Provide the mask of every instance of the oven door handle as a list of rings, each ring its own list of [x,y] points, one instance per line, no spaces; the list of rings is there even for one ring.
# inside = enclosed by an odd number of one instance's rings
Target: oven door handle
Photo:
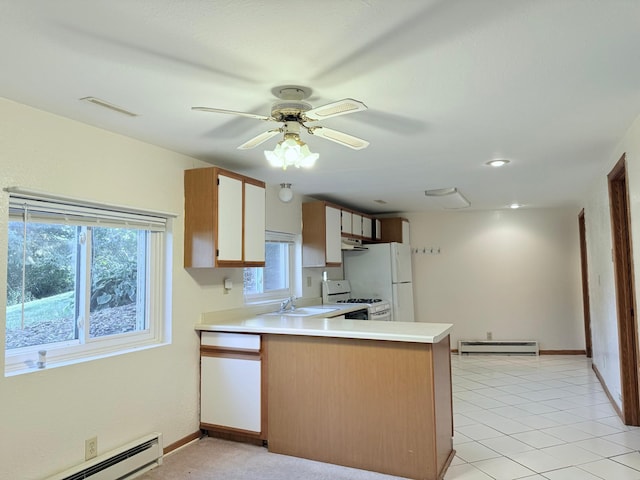
[[[370,313],[369,316],[370,320],[376,320],[381,319],[386,320],[390,320],[390,311],[386,311]]]

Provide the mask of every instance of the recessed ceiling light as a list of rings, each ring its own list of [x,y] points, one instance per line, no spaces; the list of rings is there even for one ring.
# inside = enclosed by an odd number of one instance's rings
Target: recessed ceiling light
[[[138,114],[129,111],[123,108],[106,101],[100,99],[96,97],[84,97],[79,99],[82,101],[86,101],[102,107],[107,108],[116,112],[129,116],[134,117],[138,116]]]
[[[518,209],[522,207],[524,205],[517,203],[513,203],[509,205],[509,208],[514,209]]]
[[[501,167],[511,162],[507,159],[495,159],[484,163],[487,165],[493,167]]]

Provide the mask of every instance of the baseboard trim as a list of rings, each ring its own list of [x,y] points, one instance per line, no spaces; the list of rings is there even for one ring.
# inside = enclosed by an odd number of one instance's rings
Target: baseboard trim
[[[540,350],[538,355],[586,355],[586,350]]]
[[[250,444],[260,446],[264,446],[267,440],[260,438],[261,434],[245,433],[240,431],[228,430],[218,427],[209,427],[205,424],[201,424],[202,430],[206,431],[207,435],[210,437]]]
[[[612,406],[616,412],[618,416],[624,423],[622,411],[618,405],[615,401],[606,384],[603,378],[595,364],[592,364],[592,368],[598,380],[602,387],[604,392],[608,398]]]
[[[437,480],[444,480],[445,478],[446,473],[454,457],[455,457],[456,451],[455,449],[452,449],[446,461],[445,462],[441,471],[437,478]]]
[[[191,442],[200,438],[202,432],[198,431],[184,437],[173,443],[163,448],[163,454],[165,455]]]

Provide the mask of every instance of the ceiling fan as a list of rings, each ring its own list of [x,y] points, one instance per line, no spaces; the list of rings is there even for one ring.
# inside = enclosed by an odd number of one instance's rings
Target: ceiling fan
[[[338,131],[321,126],[309,126],[305,123],[319,121],[337,116],[366,110],[367,106],[360,101],[348,98],[313,108],[311,104],[303,101],[309,98],[312,92],[311,88],[293,85],[276,86],[270,91],[280,100],[273,103],[270,116],[206,107],[192,107],[192,110],[235,115],[266,121],[280,122],[284,124],[279,128],[269,130],[258,135],[237,147],[239,149],[252,149],[280,133],[284,133],[284,141],[291,140],[303,145],[299,137],[301,128],[311,135],[317,136],[356,150],[364,149],[370,144],[366,140]]]

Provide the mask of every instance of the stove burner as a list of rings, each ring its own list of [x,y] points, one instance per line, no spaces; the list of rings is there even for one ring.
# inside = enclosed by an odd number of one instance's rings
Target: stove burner
[[[349,298],[351,299],[339,300],[338,299],[337,303],[363,303],[368,304],[375,303],[383,301],[382,300],[378,298]]]

